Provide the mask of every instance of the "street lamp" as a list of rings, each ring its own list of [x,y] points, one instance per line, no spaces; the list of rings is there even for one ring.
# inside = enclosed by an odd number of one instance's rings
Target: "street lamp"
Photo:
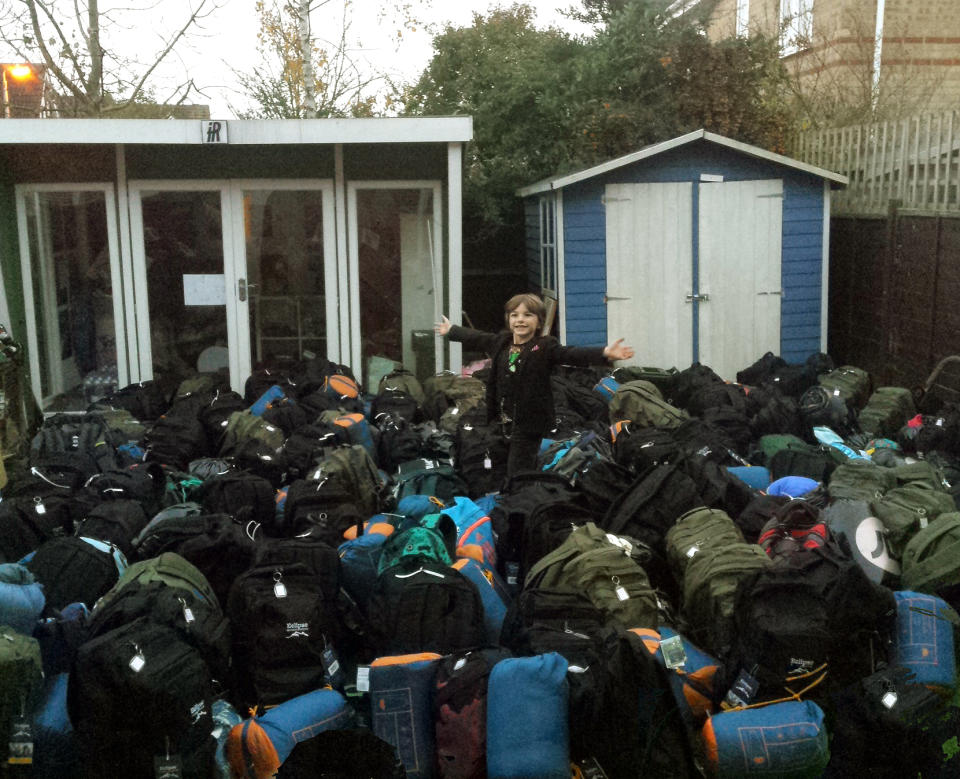
[[[2,86],[3,114],[5,118],[11,118],[11,105],[9,91],[9,81],[21,82],[34,77],[34,72],[30,65],[22,63],[4,64],[0,67],[0,73],[2,73]]]

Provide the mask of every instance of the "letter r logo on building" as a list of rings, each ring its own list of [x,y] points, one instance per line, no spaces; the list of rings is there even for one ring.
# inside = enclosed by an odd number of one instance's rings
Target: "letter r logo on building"
[[[208,120],[201,123],[201,138],[203,143],[208,144],[221,144],[228,143],[227,132],[227,122],[218,120]]]

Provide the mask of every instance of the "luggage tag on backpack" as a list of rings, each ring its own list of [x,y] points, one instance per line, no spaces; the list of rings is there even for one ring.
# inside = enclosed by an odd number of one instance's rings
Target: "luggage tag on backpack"
[[[324,673],[324,683],[335,689],[342,690],[345,682],[345,678],[335,649],[328,644],[324,649],[321,656],[321,662]]]
[[[357,667],[356,686],[356,690],[361,693],[369,692],[370,686],[369,682],[370,666],[360,665]]]
[[[39,515],[44,515],[46,512],[46,508],[43,503],[41,498],[39,496],[34,499],[35,504],[34,507],[35,512]]]
[[[613,575],[612,580],[618,600],[623,601],[629,600],[630,596],[626,588],[621,585],[619,577]]]
[[[759,690],[759,684],[753,676],[744,670],[741,670],[736,680],[726,695],[724,702],[733,707],[744,707],[748,705]]]
[[[492,470],[492,460],[488,452],[484,457],[483,464],[483,468],[486,470]]]
[[[276,571],[273,576],[275,584],[273,589],[275,597],[278,599],[282,599],[287,597],[287,589],[281,580],[283,575],[280,571]]]
[[[146,660],[138,645],[134,644],[135,653],[128,663],[128,665],[134,673],[139,673],[146,664]]]
[[[33,765],[34,744],[31,723],[25,714],[25,699],[21,696],[21,706],[20,715],[12,719],[8,750],[7,765]]]
[[[183,598],[178,598],[178,599],[182,606],[183,614],[185,622],[188,626],[195,621],[195,617],[192,611]]]
[[[683,668],[685,665],[687,658],[682,639],[679,635],[675,635],[660,642],[660,647],[664,660],[665,667],[669,669]]]

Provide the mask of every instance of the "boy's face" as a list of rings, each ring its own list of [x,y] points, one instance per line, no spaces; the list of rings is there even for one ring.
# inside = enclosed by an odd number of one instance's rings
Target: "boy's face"
[[[539,324],[539,319],[537,315],[529,311],[530,310],[522,303],[509,313],[508,317],[509,327],[514,336],[515,342],[522,343],[534,337]]]

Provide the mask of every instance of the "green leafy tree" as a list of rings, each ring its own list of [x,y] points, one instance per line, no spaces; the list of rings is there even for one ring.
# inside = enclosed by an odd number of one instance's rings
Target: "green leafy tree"
[[[472,115],[474,122],[474,139],[466,150],[465,215],[478,215],[490,229],[515,220],[514,190],[519,185],[550,174],[566,162],[568,139],[572,132],[569,87],[583,45],[558,29],[536,29],[533,9],[521,4],[508,8],[493,10],[485,17],[475,14],[471,26],[459,28],[448,26],[434,38],[434,55],[418,82],[404,93],[405,113],[416,115]]]

